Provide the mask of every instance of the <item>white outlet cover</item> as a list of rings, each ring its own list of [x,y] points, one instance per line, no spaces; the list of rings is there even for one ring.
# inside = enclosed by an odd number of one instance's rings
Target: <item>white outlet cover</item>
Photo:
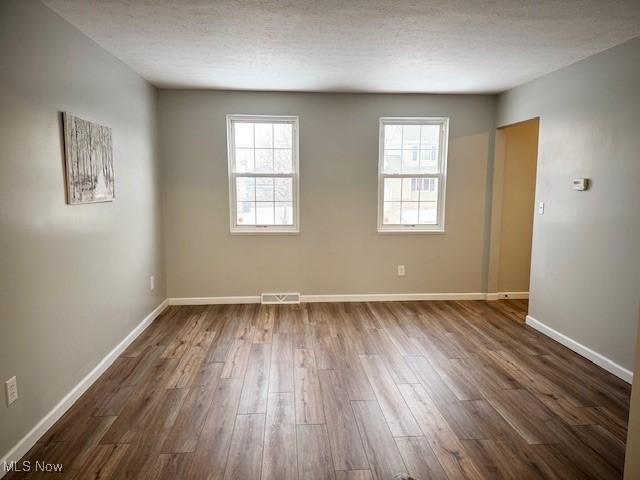
[[[153,291],[155,287],[155,280],[153,275],[152,274],[149,278],[149,282],[150,290]]]
[[[405,266],[403,265],[398,265],[397,270],[398,276],[405,276]]]
[[[14,402],[18,399],[18,395],[17,380],[16,375],[5,382],[5,387],[7,406],[11,405]]]

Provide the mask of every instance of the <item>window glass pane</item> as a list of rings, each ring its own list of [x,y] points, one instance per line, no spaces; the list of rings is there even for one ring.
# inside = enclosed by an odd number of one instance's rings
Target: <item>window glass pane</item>
[[[255,225],[255,202],[237,202],[237,206],[236,217],[237,215],[236,223],[239,225]]]
[[[440,125],[417,125],[407,124],[405,125],[385,125],[383,173],[439,173],[439,159]]]
[[[426,146],[438,146],[440,139],[440,125],[421,125],[421,148],[424,148]]]
[[[419,211],[419,224],[437,224],[437,202],[420,202]]]
[[[420,160],[418,147],[417,146],[412,149],[406,149],[402,150],[402,173],[420,173]]]
[[[418,224],[418,202],[402,202],[401,209],[401,224]]]
[[[412,177],[410,178],[385,178],[383,186],[383,224],[403,224],[407,225],[420,224],[437,224],[438,178]]]
[[[394,202],[396,201],[388,202],[385,201],[383,204],[384,205],[383,216],[383,224],[400,224],[401,202]]]
[[[273,124],[269,123],[255,123],[255,148],[273,148]]]
[[[423,178],[420,193],[419,200],[422,202],[437,202],[438,198],[438,178]]]
[[[256,201],[274,201],[274,178],[256,178]]]
[[[438,147],[426,147],[422,146],[424,147],[420,151],[420,173],[438,173]]]
[[[254,125],[251,123],[244,123],[234,122],[233,128],[235,135],[234,142],[236,147],[254,147]]]
[[[401,190],[402,186],[401,183],[401,179],[397,178],[385,178],[383,186],[383,197],[384,201],[401,201]]]
[[[401,173],[401,160],[402,150],[384,150],[384,160],[383,169],[384,173]]]
[[[290,202],[275,202],[275,225],[293,225],[293,204]]]
[[[384,149],[398,149],[402,148],[402,125],[384,125]]]
[[[274,168],[276,173],[290,173],[293,171],[292,164],[292,153],[291,149],[274,149]]]
[[[293,198],[293,187],[292,189],[293,182],[293,178],[275,178],[275,201],[281,201],[292,202]]]
[[[420,133],[421,125],[403,125],[403,144],[402,148],[405,149],[419,148],[420,142]]]
[[[274,224],[274,202],[256,202],[256,223],[259,225],[270,225]]]
[[[292,148],[292,125],[288,123],[284,124],[277,123],[273,124],[274,136],[274,148]]]
[[[235,172],[241,173],[253,171],[254,167],[254,150],[246,148],[237,148],[235,155]]]
[[[240,177],[236,179],[236,193],[238,201],[255,201],[255,178]]]
[[[423,178],[402,178],[402,196],[401,198],[403,202],[410,201],[420,201],[420,190]]]
[[[273,149],[255,149],[255,172],[264,173],[273,173]]]

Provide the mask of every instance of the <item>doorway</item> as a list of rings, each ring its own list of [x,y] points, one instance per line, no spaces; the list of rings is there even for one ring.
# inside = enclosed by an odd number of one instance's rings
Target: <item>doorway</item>
[[[491,230],[489,274],[488,283],[488,299],[528,299],[534,217],[539,128],[539,118],[533,119],[496,129],[496,153],[494,163]]]

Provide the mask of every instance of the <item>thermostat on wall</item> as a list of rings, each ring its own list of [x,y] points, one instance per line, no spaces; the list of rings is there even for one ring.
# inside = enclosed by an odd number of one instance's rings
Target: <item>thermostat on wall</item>
[[[590,181],[586,178],[578,178],[572,180],[572,190],[581,191],[587,190],[589,182]]]

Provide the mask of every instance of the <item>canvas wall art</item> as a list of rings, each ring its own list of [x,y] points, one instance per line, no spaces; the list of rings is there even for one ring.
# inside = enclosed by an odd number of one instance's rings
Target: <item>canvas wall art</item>
[[[65,147],[65,157],[67,188],[67,199],[69,204],[79,204],[111,201],[115,198],[114,183],[112,132],[110,128],[80,118],[64,111],[63,116],[63,123]]]

